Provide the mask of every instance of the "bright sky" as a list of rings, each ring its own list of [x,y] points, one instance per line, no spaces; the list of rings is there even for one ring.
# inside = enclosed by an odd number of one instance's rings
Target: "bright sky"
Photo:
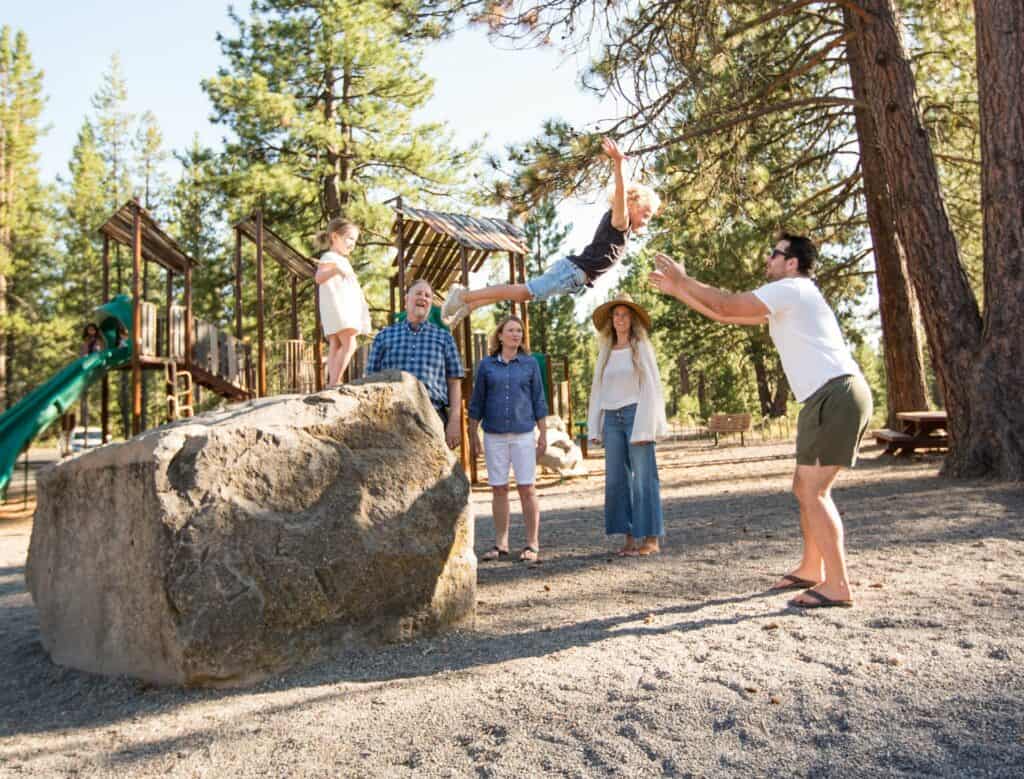
[[[35,64],[44,71],[44,90],[48,100],[44,116],[50,131],[40,144],[42,174],[48,179],[66,175],[71,151],[84,118],[92,115],[91,97],[98,89],[114,52],[119,53],[128,91],[128,110],[138,114],[150,109],[156,116],[169,149],[184,149],[197,131],[205,144],[218,145],[225,129],[209,123],[210,105],[200,86],[201,79],[215,74],[222,57],[214,34],[235,31],[226,14],[227,4],[211,0],[192,0],[142,5],[102,0],[85,3],[60,0],[55,3],[14,2],[6,10],[2,22],[26,33]],[[447,121],[462,144],[487,136],[486,151],[499,154],[508,143],[524,140],[537,133],[544,119],[558,115],[580,125],[615,115],[614,105],[603,105],[577,88],[577,73],[582,64],[553,50],[506,51],[492,45],[480,29],[468,29],[428,50],[423,67],[435,80],[435,97],[423,118]],[[589,240],[605,207],[602,193],[595,193],[591,201],[569,201],[560,208],[561,220],[575,225],[565,248],[579,251]],[[584,308],[605,298],[616,282],[610,273],[584,299]],[[248,8],[248,3],[242,0],[235,7]]]

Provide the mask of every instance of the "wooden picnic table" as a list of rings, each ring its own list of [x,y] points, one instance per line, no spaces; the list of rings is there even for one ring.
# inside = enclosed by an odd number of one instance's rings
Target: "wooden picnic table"
[[[896,416],[900,425],[900,430],[896,431],[888,429],[874,431],[873,435],[877,442],[887,444],[885,454],[911,455],[916,449],[948,449],[947,415],[945,410],[931,411],[921,410],[897,412]]]

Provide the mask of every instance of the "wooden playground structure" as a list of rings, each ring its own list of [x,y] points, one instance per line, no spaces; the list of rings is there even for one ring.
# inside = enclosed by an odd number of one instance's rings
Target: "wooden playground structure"
[[[316,392],[324,388],[323,344],[314,261],[291,246],[266,225],[259,209],[233,226],[235,237],[232,314],[233,332],[193,316],[193,272],[199,267],[136,200],[122,205],[99,229],[103,237],[103,297],[110,299],[111,241],[129,248],[131,256],[132,325],[133,350],[131,364],[131,434],[142,432],[143,370],[162,370],[165,377],[167,421],[192,415],[199,386],[233,402],[275,394]],[[394,200],[395,270],[389,281],[391,321],[404,309],[404,290],[414,279],[427,279],[439,304],[452,283],[469,284],[469,275],[481,269],[492,252],[507,252],[509,283],[524,283],[527,248],[523,232],[508,221],[432,211],[405,206],[400,197]],[[469,457],[467,411],[476,363],[487,354],[487,334],[473,333],[469,317],[454,332],[465,368],[461,414],[463,418],[462,462],[473,483],[477,483],[477,463]],[[267,337],[264,271],[268,257],[285,270],[290,283],[290,338],[271,342]],[[562,417],[573,430],[568,358],[540,355],[551,414]],[[254,246],[255,302],[255,340],[247,336],[243,323],[244,244]],[[165,270],[165,299],[162,306],[143,299],[144,263],[152,262]],[[305,339],[300,328],[300,299],[314,306],[315,331]],[[102,381],[102,440],[107,440],[110,429],[109,376]],[[367,344],[355,356],[347,374],[349,380],[364,375]],[[529,311],[526,303],[511,303],[511,312],[523,320],[525,337],[529,338]],[[180,301],[175,295],[176,275],[182,280]]]
[[[282,392],[312,392],[323,387],[319,310],[316,305],[315,262],[301,254],[263,224],[262,213],[258,210],[234,226],[235,244],[233,296],[234,334],[228,332],[214,324],[194,317],[192,308],[193,272],[197,265],[136,200],[125,203],[99,228],[103,238],[103,299],[110,299],[111,241],[129,248],[131,255],[132,323],[133,352],[131,363],[131,434],[142,430],[142,371],[159,370],[164,371],[168,420],[192,415],[196,385],[227,399],[235,402]],[[264,297],[264,269],[267,256],[282,265],[291,281],[291,339],[279,342],[267,342]],[[242,314],[243,244],[246,238],[255,245],[256,303],[256,356],[253,360],[253,346],[245,337]],[[165,270],[166,293],[163,307],[143,299],[143,263],[153,262]],[[301,338],[298,312],[300,288],[312,286],[309,296],[316,311],[316,332],[308,341]],[[109,376],[102,382],[101,441],[108,438],[110,427]],[[175,298],[175,273],[184,281],[180,303]]]
[[[469,286],[471,273],[478,271],[493,252],[506,252],[508,257],[509,283],[525,283],[525,259],[528,249],[523,231],[506,220],[453,214],[410,207],[399,196],[392,201],[396,216],[393,230],[396,244],[395,270],[390,280],[390,308],[392,320],[404,307],[407,285],[420,278],[430,282],[437,303],[443,302],[443,294],[455,282]],[[461,455],[463,466],[473,484],[478,483],[477,462],[469,456],[467,407],[472,391],[475,366],[487,353],[487,335],[472,332],[471,317],[466,317],[457,327],[453,335],[459,348],[465,371],[462,388],[462,434]],[[552,358],[544,355],[549,413],[564,418],[571,433],[572,415],[568,359],[564,357]],[[523,320],[524,338],[529,341],[529,313],[527,304],[511,302],[511,313]]]

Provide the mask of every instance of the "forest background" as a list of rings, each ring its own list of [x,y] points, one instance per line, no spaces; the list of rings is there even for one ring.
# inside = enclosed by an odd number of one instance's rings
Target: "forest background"
[[[658,2],[367,0],[362,2],[257,0],[245,9],[228,9],[213,30],[221,55],[201,82],[210,114],[189,117],[197,131],[189,144],[166,148],[155,94],[151,110],[129,111],[125,72],[113,50],[59,176],[42,156],[48,79],[16,17],[0,32],[0,408],[6,408],[78,353],[80,330],[99,301],[101,244],[97,228],[124,201],[135,196],[202,266],[193,279],[196,316],[228,325],[233,246],[229,226],[260,206],[275,231],[303,251],[330,217],[344,215],[363,225],[363,239],[354,259],[379,327],[386,321],[392,213],[383,201],[398,194],[417,206],[522,219],[531,247],[528,275],[585,244],[601,212],[600,199],[609,171],[597,151],[600,134],[616,136],[632,155],[632,175],[659,189],[665,202],[646,240],[634,246],[621,274],[605,282],[580,305],[568,298],[530,306],[534,349],[571,358],[575,408],[586,405],[595,347],[587,312],[614,291],[627,290],[651,310],[670,414],[684,421],[722,411],[753,411],[767,417],[793,413],[794,403],[766,329],[718,326],[655,294],[644,282],[655,250],[684,258],[692,274],[714,285],[745,290],[762,284],[764,253],[780,229],[812,235],[824,249],[817,278],[874,390],[879,423],[898,409],[950,406],[953,444],[949,472],[1022,478],[1021,403],[1012,399],[1022,366],[1019,328],[999,328],[1020,309],[1020,185],[998,178],[1005,163],[1020,171],[1020,144],[1002,136],[989,117],[1020,114],[1020,3],[941,0],[830,2]],[[430,116],[436,83],[423,69],[430,52],[484,34],[514,67],[503,74],[480,47],[455,60],[458,68],[485,73],[487,95],[509,94],[520,138],[499,132],[509,121],[480,112],[480,95],[461,94],[461,108],[443,122]],[[289,285],[268,265],[269,337],[287,337]],[[565,90],[570,85],[593,98],[589,108],[567,117]],[[531,62],[565,62],[517,93]],[[114,291],[129,291],[128,256],[114,254]],[[466,135],[465,123],[496,129],[504,144]],[[473,329],[490,330],[501,309],[475,315]],[[992,187],[1000,187],[1010,217],[993,206]],[[163,279],[145,285],[155,303],[163,298]],[[153,25],[150,46],[173,48]],[[1001,34],[988,40],[992,18],[1002,18]],[[252,333],[254,293],[243,315]],[[313,312],[306,310],[302,332],[311,332]],[[150,415],[163,404],[149,392]],[[1017,207],[1018,229],[1004,229]],[[983,398],[976,371],[987,371]],[[114,403],[128,405],[124,385]]]

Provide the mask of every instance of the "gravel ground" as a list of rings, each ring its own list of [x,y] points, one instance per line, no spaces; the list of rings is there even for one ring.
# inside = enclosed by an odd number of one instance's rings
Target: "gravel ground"
[[[1024,656],[1024,493],[1019,485],[942,480],[936,456],[894,461],[866,448],[861,467],[842,476],[834,495],[844,515],[857,608],[799,611],[763,590],[795,561],[799,536],[795,502],[789,493],[792,443],[743,447],[671,444],[659,453],[668,536],[661,556],[617,559],[603,533],[600,459],[589,479],[541,483],[543,564],[533,567],[513,562],[480,564],[477,626],[439,638],[338,655],[325,662],[242,691],[187,691],[150,687],[129,679],[99,677],[54,666],[40,646],[37,617],[23,579],[31,519],[11,511],[0,522],[0,776],[318,776],[903,776],[1015,776],[1024,775],[1024,685],[1018,671]],[[474,491],[478,555],[494,541],[487,490]],[[521,520],[513,518],[513,544],[523,544]]]

